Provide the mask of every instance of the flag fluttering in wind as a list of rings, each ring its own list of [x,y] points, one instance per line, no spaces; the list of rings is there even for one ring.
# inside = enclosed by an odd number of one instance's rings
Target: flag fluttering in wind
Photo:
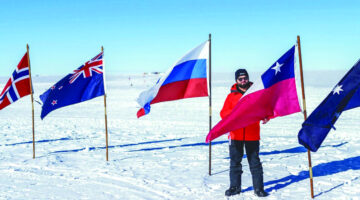
[[[84,64],[62,79],[41,95],[40,94],[40,98],[43,103],[41,115],[42,119],[50,112],[59,108],[74,104],[88,100],[100,96],[104,95],[105,91],[104,89],[103,66],[103,52],[102,52],[89,61]]]
[[[360,59],[340,81],[333,89],[330,93],[302,124],[302,128],[299,132],[298,137],[299,143],[314,152],[316,152],[322,143],[332,127],[333,129],[335,123],[343,111],[358,107],[360,106]]]
[[[30,85],[29,72],[29,66],[28,55],[26,52],[25,54],[17,66],[15,70],[10,78],[6,84],[3,90],[0,95],[0,110],[9,105],[13,103],[19,99],[31,93]]]
[[[294,46],[282,56],[267,70],[261,75],[261,78],[254,82],[254,83],[239,101],[230,114],[219,122],[209,133],[206,138],[206,142],[209,142],[222,135],[228,132],[242,128],[257,122],[266,118],[270,119],[273,118],[287,115],[301,111],[296,89],[295,76],[294,67],[295,69],[295,46]]]
[[[150,111],[150,105],[161,102],[182,99],[187,98],[208,96],[207,69],[207,62],[209,55],[209,42],[207,41],[192,50],[182,58],[161,77],[154,86],[140,94],[137,100],[141,108],[137,113],[138,118],[149,113]]]

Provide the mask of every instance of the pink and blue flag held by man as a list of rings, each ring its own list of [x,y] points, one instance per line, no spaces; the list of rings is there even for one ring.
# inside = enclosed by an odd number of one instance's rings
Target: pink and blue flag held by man
[[[297,94],[294,67],[295,69],[295,46],[294,46],[282,56],[267,70],[261,75],[261,78],[254,82],[254,83],[239,101],[230,114],[219,122],[217,125],[212,128],[206,138],[206,142],[209,142],[222,135],[228,132],[242,128],[257,122],[266,118],[270,119],[281,116],[287,115],[301,111]]]
[[[210,42],[206,41],[192,50],[184,56],[160,78],[154,86],[140,94],[137,100],[141,108],[137,113],[138,118],[147,114],[150,112],[150,105],[156,103],[175,100],[187,98],[208,96],[207,67],[207,62],[209,55],[209,43]]]
[[[54,110],[63,107],[81,102],[86,101],[105,94],[104,84],[103,69],[103,52],[102,52],[89,61],[84,64],[74,71],[66,76],[41,95],[40,96],[41,101],[43,102],[41,114],[41,119]]]
[[[26,52],[25,54],[17,66],[15,70],[10,78],[6,84],[3,90],[0,95],[0,110],[13,103],[19,99],[25,96],[30,94],[30,85],[29,70],[29,66],[28,55]]]

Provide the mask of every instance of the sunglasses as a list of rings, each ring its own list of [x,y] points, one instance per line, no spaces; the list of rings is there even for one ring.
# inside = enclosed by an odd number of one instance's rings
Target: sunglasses
[[[248,77],[244,77],[246,78],[239,78],[236,80],[241,81],[247,81],[248,79]]]

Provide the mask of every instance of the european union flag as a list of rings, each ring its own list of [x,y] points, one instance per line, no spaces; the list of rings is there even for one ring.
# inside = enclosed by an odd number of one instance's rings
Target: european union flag
[[[302,129],[299,131],[298,138],[300,144],[314,152],[316,152],[324,140],[331,128],[335,129],[334,125],[337,120],[343,111],[358,107],[360,106],[360,59],[334,88],[326,98],[311,114],[304,122],[302,125]]]
[[[89,100],[96,97],[104,95],[103,61],[103,53],[100,53],[92,59],[88,61],[83,65],[69,74],[54,85],[40,96],[40,98],[43,103],[41,114],[41,119],[43,119],[47,114],[56,109],[66,106]]]

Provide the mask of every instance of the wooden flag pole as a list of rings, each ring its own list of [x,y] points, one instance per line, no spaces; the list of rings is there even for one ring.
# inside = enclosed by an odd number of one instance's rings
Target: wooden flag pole
[[[34,107],[33,94],[32,81],[31,70],[30,63],[29,50],[29,46],[27,43],[27,56],[29,68],[29,77],[30,87],[30,91],[32,107],[32,127],[33,143],[33,159],[35,159],[35,136],[34,119]]]
[[[301,49],[300,40],[300,36],[297,36],[297,40],[299,57],[300,72],[301,78],[302,97],[303,103],[303,108],[304,120],[308,119],[307,118],[306,106],[305,93],[304,84],[303,71],[302,64]],[[312,165],[311,160],[311,154],[309,149],[307,150],[308,154],[309,172],[310,179],[311,197],[312,198],[314,198],[313,181]]]
[[[107,114],[106,99],[105,82],[105,71],[104,62],[103,64],[103,73],[104,89],[104,105],[105,121],[105,128],[106,144],[106,161],[108,161],[108,137],[107,120]],[[103,46],[102,45],[101,50],[103,54],[104,50]]]
[[[209,34],[209,66],[209,131],[211,130],[212,126],[212,102],[211,81],[211,34]],[[209,143],[209,176],[211,176],[211,140]]]

